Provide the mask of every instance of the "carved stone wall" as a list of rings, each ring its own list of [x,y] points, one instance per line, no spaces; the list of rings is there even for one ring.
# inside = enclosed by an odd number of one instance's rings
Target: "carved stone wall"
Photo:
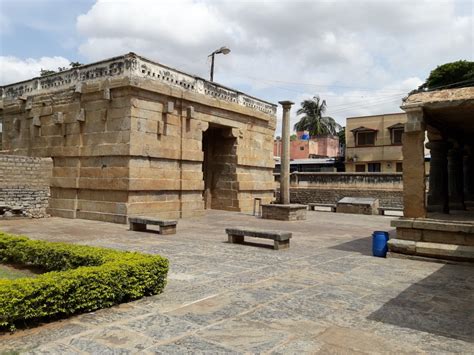
[[[276,106],[235,91],[154,63],[134,54],[130,54],[64,72],[4,87],[0,106],[3,123],[3,149],[10,154],[53,158],[54,165],[51,186],[50,213],[55,216],[90,219],[124,223],[130,215],[148,214],[168,218],[178,218],[203,214],[205,209],[203,163],[204,159],[203,134],[211,127],[219,127],[225,136],[226,142],[219,151],[222,171],[215,183],[213,208],[241,211],[251,211],[254,197],[262,197],[266,203],[272,199],[274,186],[272,153]]]

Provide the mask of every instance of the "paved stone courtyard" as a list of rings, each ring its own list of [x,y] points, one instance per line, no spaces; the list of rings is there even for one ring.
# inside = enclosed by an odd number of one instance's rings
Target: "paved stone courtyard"
[[[56,218],[36,220],[12,220],[0,222],[0,230],[35,238],[163,254],[170,259],[171,265],[168,284],[163,294],[91,313],[0,336],[0,352],[12,351],[40,353],[80,353],[115,354],[140,352],[149,353],[295,353],[305,352],[338,353],[425,352],[430,353],[451,352],[474,353],[474,267],[470,265],[454,265],[398,259],[383,259],[370,256],[371,244],[370,234],[375,230],[390,230],[390,217],[335,214],[323,212],[308,212],[308,220],[295,222],[263,220],[244,214],[209,210],[206,217],[180,220],[177,235],[161,235],[151,232],[132,232],[124,225]],[[248,226],[289,231],[293,232],[290,249],[280,251],[250,243],[246,245],[228,244],[224,229],[233,226]]]

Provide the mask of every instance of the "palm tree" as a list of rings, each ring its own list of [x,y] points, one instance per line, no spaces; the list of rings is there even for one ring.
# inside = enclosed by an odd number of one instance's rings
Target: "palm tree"
[[[338,130],[342,127],[331,117],[322,115],[326,112],[326,101],[319,98],[319,96],[315,96],[311,99],[308,99],[301,102],[301,106],[296,115],[303,115],[300,119],[294,126],[294,130],[299,131],[307,130],[311,136],[322,134],[336,135]]]

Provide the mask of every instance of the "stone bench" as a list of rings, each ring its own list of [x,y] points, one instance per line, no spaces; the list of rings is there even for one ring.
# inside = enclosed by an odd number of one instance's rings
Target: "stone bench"
[[[334,204],[315,203],[314,203],[308,203],[308,209],[313,211],[317,210],[314,208],[318,207],[322,207],[329,208],[331,212],[336,212],[336,205]]]
[[[403,212],[403,207],[379,207],[378,210],[378,214],[381,215],[385,215],[385,211]]]
[[[261,238],[266,239],[270,239],[274,241],[274,249],[277,250],[282,249],[289,248],[289,243],[293,233],[287,232],[273,231],[253,229],[241,228],[226,228],[226,232],[228,236],[228,243],[238,243],[243,244],[245,236],[250,237]]]
[[[146,224],[154,225],[158,225],[160,234],[176,234],[177,221],[173,220],[161,220],[156,218],[150,217],[129,217],[130,230],[135,231],[147,231]]]
[[[378,214],[379,200],[375,198],[363,197],[345,197],[337,202],[336,212],[339,213],[364,214],[367,215],[374,215]]]

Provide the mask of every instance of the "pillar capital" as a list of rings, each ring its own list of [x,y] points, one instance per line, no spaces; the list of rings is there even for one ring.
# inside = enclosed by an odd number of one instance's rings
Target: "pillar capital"
[[[283,109],[286,110],[292,109],[291,108],[291,107],[294,103],[294,102],[287,100],[283,100],[285,101],[279,101],[279,104],[282,105]]]
[[[415,107],[411,108],[404,108],[405,111],[407,115],[407,121],[405,125],[405,132],[409,133],[412,132],[424,131],[426,126],[425,127],[424,113],[422,107]]]

